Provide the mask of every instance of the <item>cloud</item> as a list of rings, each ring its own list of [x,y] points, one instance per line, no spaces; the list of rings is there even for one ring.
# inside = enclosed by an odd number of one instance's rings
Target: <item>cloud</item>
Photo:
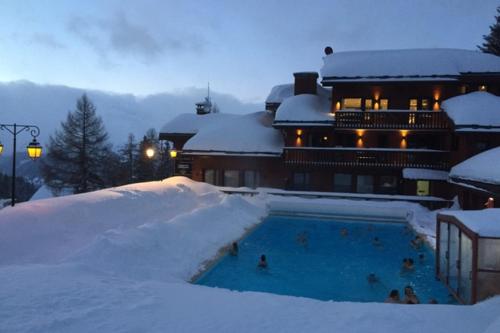
[[[33,43],[39,44],[49,48],[56,49],[63,49],[67,46],[57,40],[53,35],[44,33],[34,33],[31,37],[30,41]]]
[[[99,56],[109,60],[112,55],[126,56],[137,59],[145,63],[149,63],[160,58],[168,53],[175,53],[198,52],[203,49],[204,41],[200,36],[185,31],[182,32],[166,27],[152,31],[145,26],[131,21],[123,12],[117,12],[111,18],[107,20],[75,16],[67,23],[67,29],[96,51]]]

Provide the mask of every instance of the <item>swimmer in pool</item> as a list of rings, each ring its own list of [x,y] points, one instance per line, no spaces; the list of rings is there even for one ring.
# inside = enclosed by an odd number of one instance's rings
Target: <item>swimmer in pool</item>
[[[230,255],[235,256],[237,256],[239,251],[238,243],[237,242],[233,242],[231,246],[230,253]]]
[[[257,266],[259,268],[267,268],[268,266],[267,260],[265,255],[263,253],[260,258],[259,262]]]
[[[389,295],[384,302],[384,303],[388,303],[399,304],[401,303],[401,299],[400,298],[399,291],[396,289],[392,289]]]
[[[383,247],[382,243],[378,237],[375,237],[372,242],[373,246],[378,247]]]
[[[341,236],[346,237],[348,234],[348,230],[346,228],[342,228],[340,232]]]
[[[406,304],[418,304],[420,303],[418,298],[415,293],[412,287],[408,285],[409,286],[406,286],[404,290],[405,298],[403,299],[403,303]]]
[[[297,236],[296,240],[299,245],[306,246],[308,245],[308,235],[306,231],[300,232]]]

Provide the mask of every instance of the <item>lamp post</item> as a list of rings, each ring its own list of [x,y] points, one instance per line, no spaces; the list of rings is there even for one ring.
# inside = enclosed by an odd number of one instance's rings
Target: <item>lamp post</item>
[[[15,124],[0,124],[0,130],[4,130],[8,132],[13,135],[13,150],[12,175],[11,198],[11,206],[15,206],[15,189],[16,167],[16,151],[17,135],[24,131],[28,132],[29,131],[33,139],[27,147],[26,146],[28,156],[33,160],[38,159],[42,153],[42,149],[41,145],[37,142],[36,137],[40,134],[40,130],[37,126],[33,125],[20,125],[13,123]],[[0,141],[0,155],[3,150],[3,146]]]
[[[175,148],[171,148],[173,149],[170,149],[169,154],[172,161],[173,166],[172,167],[172,176],[175,176],[175,161],[177,157],[178,152],[177,151]]]

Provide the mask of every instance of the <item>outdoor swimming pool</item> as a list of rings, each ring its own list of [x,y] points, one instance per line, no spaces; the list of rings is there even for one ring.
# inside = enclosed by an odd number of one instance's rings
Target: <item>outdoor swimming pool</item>
[[[301,296],[324,300],[367,302],[383,302],[391,289],[399,289],[402,298],[405,285],[412,285],[421,303],[427,303],[432,297],[440,303],[456,303],[442,283],[436,281],[434,271],[435,258],[433,250],[425,246],[416,250],[409,243],[416,236],[404,223],[365,222],[361,221],[344,222],[332,220],[271,215],[258,227],[239,243],[239,252],[237,256],[225,255],[213,267],[202,274],[195,283],[203,285],[242,291],[259,291],[287,295]],[[401,269],[403,258],[413,258],[416,268],[412,271],[405,271]],[[269,265],[267,269],[258,269],[257,264],[261,254],[265,254]],[[378,282],[370,283],[366,277],[372,272],[378,277]],[[373,244],[375,236],[380,240],[380,244]],[[424,255],[423,261],[419,259],[419,253]],[[347,230],[347,235],[342,235],[342,229]]]

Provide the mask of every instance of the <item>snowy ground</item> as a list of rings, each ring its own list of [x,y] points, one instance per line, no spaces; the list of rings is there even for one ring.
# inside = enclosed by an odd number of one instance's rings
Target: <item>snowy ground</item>
[[[357,202],[326,200],[272,198],[266,195],[247,197],[223,194],[214,187],[178,177],[159,182],[137,184],[85,194],[33,201],[0,210],[0,332],[184,332],[203,331],[226,332],[232,331],[277,332],[498,332],[500,328],[500,297],[474,306],[423,305],[412,306],[371,303],[326,302],[310,299],[253,292],[239,292],[188,284],[188,280],[209,260],[216,256],[220,248],[239,238],[267,214],[269,205],[291,200],[292,206],[325,205],[342,207],[360,205],[368,209],[388,209],[392,203]],[[410,219],[420,230],[432,235],[434,214],[416,205],[400,203],[392,208],[411,210]]]

